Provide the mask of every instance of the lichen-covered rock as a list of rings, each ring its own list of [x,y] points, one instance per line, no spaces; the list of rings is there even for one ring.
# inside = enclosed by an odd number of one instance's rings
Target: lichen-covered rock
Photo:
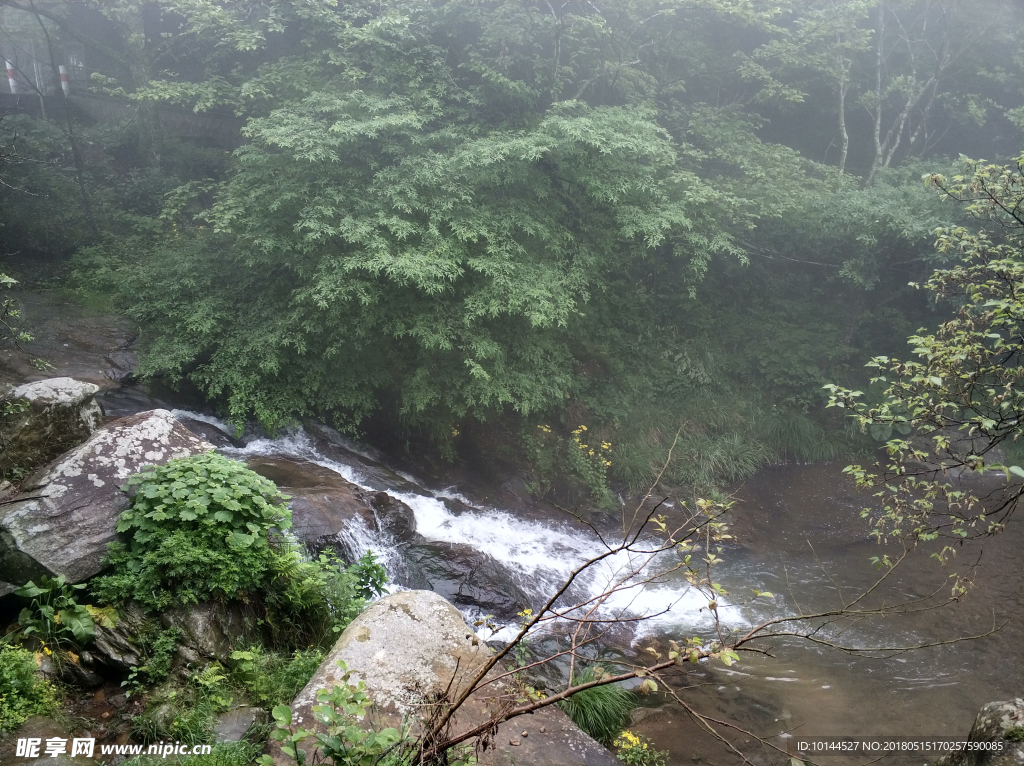
[[[941,757],[935,761],[934,766],[1021,766],[1024,762],[1024,698],[1017,698],[1013,700],[988,703],[981,708],[968,737],[968,741],[974,743],[989,743],[998,747],[960,752]]]
[[[415,735],[422,713],[447,692],[452,698],[465,688],[489,657],[491,652],[475,635],[456,608],[439,595],[429,591],[403,591],[377,601],[350,624],[309,683],[292,702],[293,722],[314,731],[320,726],[311,713],[319,690],[341,684],[343,674],[337,663],[342,660],[351,674],[349,683],[363,682],[377,712],[372,718],[382,726],[400,726],[405,720]],[[501,725],[479,758],[480,765],[518,763],[534,766],[616,766],[618,759],[576,727],[557,707],[549,706]],[[486,721],[490,710],[497,710],[515,698],[505,681],[495,681],[472,695],[454,719],[453,732]],[[276,743],[270,746],[275,763],[288,763]]]
[[[98,431],[83,444],[60,457],[28,478],[14,501],[0,507],[0,595],[4,595],[25,582],[44,574],[64,574],[71,583],[80,582],[101,572],[108,543],[115,539],[117,516],[128,507],[129,497],[119,488],[145,464],[162,464],[172,459],[210,451],[212,446],[188,431],[167,410],[152,410],[115,421]]]
[[[3,399],[0,421],[0,474],[7,474],[16,468],[31,470],[83,442],[99,427],[102,420],[102,410],[94,399],[98,386],[66,377],[61,377],[31,383],[17,387]]]

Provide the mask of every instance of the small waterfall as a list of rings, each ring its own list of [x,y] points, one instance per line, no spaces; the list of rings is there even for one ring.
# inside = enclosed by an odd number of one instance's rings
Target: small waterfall
[[[357,458],[373,459],[352,450],[352,462],[340,462],[321,453],[305,430],[295,428],[274,439],[257,438],[240,448],[222,448],[224,454],[241,459],[254,456],[299,458],[324,467],[363,489],[386,493],[409,506],[415,514],[416,532],[428,541],[467,545],[504,565],[518,587],[529,596],[535,606],[548,599],[578,566],[604,550],[596,539],[556,521],[525,520],[501,509],[482,507],[453,490],[428,492],[411,475],[395,474],[415,486],[415,492],[381,485],[379,478],[370,479]],[[709,626],[713,620],[705,597],[679,576],[669,576],[658,582],[620,589],[605,601],[599,611],[603,618],[652,616],[637,626],[633,640],[650,634],[671,633]],[[624,551],[591,568],[578,582],[572,596],[578,600],[598,597],[645,558]],[[402,571],[401,550],[396,543],[361,523],[353,523],[346,529],[340,542],[352,551],[372,550],[392,577]],[[741,609],[719,600],[719,617],[730,626],[748,624]],[[230,432],[230,427],[213,417],[175,409],[175,416],[203,421]],[[661,554],[659,559],[648,563],[651,572],[665,567],[671,554]],[[500,639],[511,630],[507,625],[495,637]],[[461,508],[456,512],[446,501],[456,501]]]

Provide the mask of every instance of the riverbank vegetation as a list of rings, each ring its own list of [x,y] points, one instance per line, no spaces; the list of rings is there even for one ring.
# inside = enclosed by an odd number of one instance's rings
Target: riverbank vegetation
[[[560,484],[543,475],[543,463],[559,464],[563,493],[610,498],[609,486],[642,489],[657,475],[681,423],[679,448],[662,481],[705,488],[741,478],[768,461],[826,459],[872,443],[825,410],[827,381],[864,387],[863,359],[900,352],[906,336],[949,311],[909,286],[959,257],[933,245],[935,228],[963,224],[962,213],[921,182],[923,173],[947,173],[958,152],[1004,159],[1016,153],[1021,122],[1020,19],[1008,3],[984,3],[984,12],[933,2],[791,2],[763,6],[737,2],[536,3],[415,2],[151,3],[143,14],[132,3],[55,4],[34,8],[4,0],[5,51],[20,33],[54,58],[74,46],[85,62],[68,98],[56,96],[44,121],[28,92],[0,125],[8,154],[1,194],[4,271],[37,281],[40,256],[83,302],[127,314],[140,330],[141,375],[196,390],[238,424],[254,417],[270,430],[312,416],[372,439],[382,436],[450,460],[481,452],[521,460],[545,424],[561,439],[560,452],[533,460],[534,484],[558,495]],[[609,443],[606,477],[561,453],[581,424],[594,444]]]

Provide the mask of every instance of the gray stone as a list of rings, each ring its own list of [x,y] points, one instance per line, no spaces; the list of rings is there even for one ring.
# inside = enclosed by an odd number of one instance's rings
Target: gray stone
[[[261,726],[269,722],[269,714],[263,708],[247,707],[238,707],[218,716],[214,725],[213,742],[218,743],[238,742],[245,739],[254,727]]]
[[[0,595],[4,595],[25,582],[42,574],[64,574],[71,583],[81,582],[102,571],[107,545],[115,539],[117,516],[128,507],[129,497],[120,489],[127,478],[147,464],[162,464],[172,459],[211,451],[212,446],[190,433],[167,410],[153,410],[112,422],[98,431],[84,443],[38,471],[22,484],[22,491],[13,502],[0,506]]]
[[[241,448],[245,446],[244,442],[238,439],[214,425],[205,421],[178,416],[178,421],[190,431],[218,448],[227,447]]]
[[[318,690],[343,684],[343,675],[337,661],[344,662],[350,674],[349,685],[362,681],[376,708],[370,717],[377,726],[398,726],[409,720],[414,735],[421,725],[420,718],[439,699],[460,694],[490,656],[490,651],[474,634],[455,607],[431,591],[404,591],[377,601],[349,625],[315,675],[292,703],[293,722],[313,730],[321,726],[312,715]],[[581,731],[556,707],[550,706],[500,725],[480,755],[480,765],[518,763],[539,766],[615,766],[619,763],[613,755]],[[459,711],[452,725],[453,733],[486,721],[492,712],[514,701],[515,691],[503,681],[496,681],[473,693]],[[275,763],[288,763],[275,742],[270,748]]]
[[[0,421],[0,474],[6,474],[15,467],[25,470],[32,470],[85,441],[99,426],[102,420],[102,411],[94,399],[99,386],[65,377],[61,377],[29,383],[15,388],[3,401],[14,410]]]
[[[147,618],[140,605],[132,601],[118,609],[118,619],[111,629],[99,624],[95,625],[93,641],[91,645],[93,655],[97,664],[104,666],[118,675],[126,676],[132,668],[141,664],[144,654],[140,644],[139,637],[144,629]]]
[[[960,752],[942,757],[935,761],[934,766],[1019,766],[1024,763],[1024,704],[1024,698],[1017,698],[1013,700],[988,703],[981,708],[968,737],[969,742],[997,744],[998,749],[984,749]]]
[[[423,580],[417,584],[442,595],[460,609],[471,609],[494,615],[503,620],[512,620],[520,610],[530,605],[530,599],[514,582],[510,571],[496,559],[466,544],[423,541],[408,546],[403,555],[409,570]]]
[[[242,605],[235,603],[207,602],[201,604],[175,607],[160,614],[161,625],[166,629],[174,627],[179,629],[181,633],[176,653],[179,660],[194,667],[205,665],[210,659],[224,663],[229,661],[235,648],[253,637],[252,630]]]

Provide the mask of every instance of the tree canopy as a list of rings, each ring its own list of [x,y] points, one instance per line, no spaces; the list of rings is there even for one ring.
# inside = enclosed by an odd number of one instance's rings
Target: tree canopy
[[[1019,20],[1004,3],[989,3],[984,25],[970,9],[933,0],[793,1],[768,6],[737,0],[633,0],[605,5],[484,0],[248,3],[197,1],[51,3],[41,7],[1,0],[9,29],[40,38],[37,50],[75,41],[93,62],[88,95],[65,99],[70,110],[90,99],[126,108],[121,123],[15,117],[3,127],[32,163],[16,166],[0,196],[8,213],[0,237],[9,252],[25,246],[68,255],[83,291],[106,291],[139,324],[145,356],[140,373],[196,386],[238,423],[253,415],[272,428],[309,415],[328,415],[349,431],[385,412],[402,431],[424,433],[448,451],[476,433],[473,424],[501,422],[535,435],[535,425],[556,422],[563,436],[586,421],[619,444],[611,472],[635,487],[649,480],[668,449],[662,435],[686,421],[685,448],[667,475],[678,482],[715,483],[772,456],[827,457],[841,438],[826,432],[821,385],[832,379],[856,384],[861,358],[899,349],[900,337],[936,314],[906,284],[951,261],[931,248],[932,230],[960,222],[918,179],[947,167],[941,155],[978,148],[992,156],[1014,152],[1020,125]],[[174,126],[189,118],[237,126],[228,141],[176,138]],[[52,209],[62,226],[40,228]]]

